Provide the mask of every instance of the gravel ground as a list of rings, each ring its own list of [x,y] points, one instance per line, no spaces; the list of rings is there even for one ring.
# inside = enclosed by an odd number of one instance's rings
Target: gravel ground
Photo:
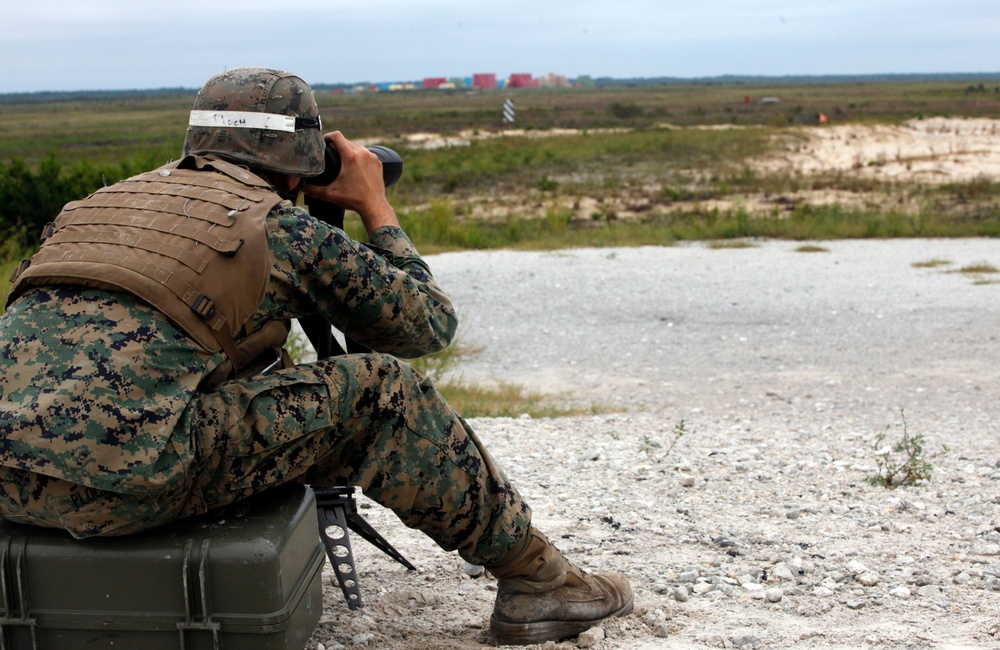
[[[581,405],[599,405],[604,414],[560,419],[476,419],[471,422],[535,510],[535,523],[582,567],[626,572],[636,592],[635,613],[556,647],[630,648],[1000,648],[1000,470],[997,325],[1000,312],[1000,275],[959,273],[964,266],[987,263],[1000,267],[1000,243],[988,239],[822,242],[826,252],[798,253],[799,242],[757,242],[753,248],[712,249],[702,244],[628,249],[585,249],[547,253],[453,253],[428,258],[433,270],[461,311],[463,344],[485,348],[461,368],[467,381],[512,381]],[[410,573],[357,537],[353,543],[366,608],[349,612],[337,590],[328,587],[324,615],[310,647],[473,648],[483,647],[496,584],[398,523],[390,513],[362,499],[362,512],[419,570]],[[876,436],[885,434],[884,446],[902,438],[904,418],[909,435],[922,435],[933,478],[920,486],[889,490],[866,481],[877,474]],[[912,266],[932,259],[943,263],[930,269]]]

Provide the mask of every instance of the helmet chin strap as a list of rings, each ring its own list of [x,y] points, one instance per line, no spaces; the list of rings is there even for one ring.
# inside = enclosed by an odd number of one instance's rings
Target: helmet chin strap
[[[290,201],[294,204],[297,200],[305,183],[306,178],[300,177],[294,187],[290,188],[285,187],[277,189],[277,194],[282,198]]]

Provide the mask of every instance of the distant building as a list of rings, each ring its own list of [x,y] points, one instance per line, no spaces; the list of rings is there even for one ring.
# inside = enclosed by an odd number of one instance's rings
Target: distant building
[[[565,88],[569,88],[570,84],[567,78],[564,76],[553,73],[549,73],[549,74],[539,78],[537,81],[538,87]]]
[[[529,73],[515,73],[510,75],[507,85],[508,88],[536,88],[539,86],[539,82]]]
[[[440,88],[445,85],[448,81],[445,77],[434,77],[432,78],[424,78],[422,82],[422,89],[436,89]]]
[[[477,73],[473,75],[471,86],[478,89],[493,89],[497,88],[497,82],[495,73]]]

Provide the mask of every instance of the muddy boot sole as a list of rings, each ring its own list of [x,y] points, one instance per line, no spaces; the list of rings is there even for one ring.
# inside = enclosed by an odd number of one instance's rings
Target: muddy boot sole
[[[610,617],[616,617],[628,615],[633,609],[634,599],[630,599],[628,603],[619,610],[608,615],[592,620],[558,621],[540,621],[528,623],[511,623],[498,620],[495,615],[491,619],[490,628],[492,636],[498,645],[526,645],[543,643],[547,641],[558,641],[577,636]]]

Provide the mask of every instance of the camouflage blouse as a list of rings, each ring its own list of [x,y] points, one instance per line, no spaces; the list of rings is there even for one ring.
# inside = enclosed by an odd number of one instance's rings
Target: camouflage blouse
[[[203,378],[224,360],[224,353],[208,354],[154,308],[129,294],[66,285],[34,288],[14,302],[0,320],[0,463],[102,489],[139,494],[164,490],[183,480],[194,458],[189,406]],[[382,227],[371,234],[369,245],[353,241],[342,231],[315,219],[287,201],[275,207],[266,220],[274,260],[266,295],[253,318],[253,329],[270,320],[286,320],[318,313],[351,338],[377,351],[413,358],[445,348],[458,326],[454,310],[407,236],[397,227]]]

